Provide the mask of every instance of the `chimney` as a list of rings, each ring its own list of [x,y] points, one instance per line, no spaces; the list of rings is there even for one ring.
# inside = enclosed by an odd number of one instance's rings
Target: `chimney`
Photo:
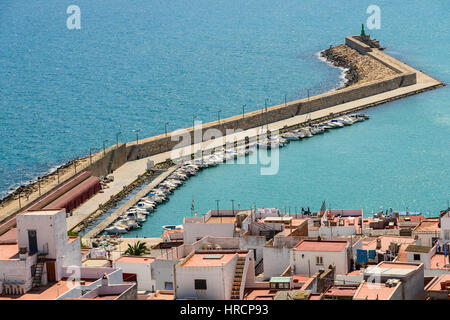
[[[376,243],[376,249],[381,249],[381,239],[377,238]]]
[[[105,287],[109,286],[109,279],[107,274],[105,272],[102,278],[102,287],[106,286]]]
[[[21,246],[19,249],[19,259],[22,260],[26,260],[26,259],[28,255],[28,250],[27,246]]]

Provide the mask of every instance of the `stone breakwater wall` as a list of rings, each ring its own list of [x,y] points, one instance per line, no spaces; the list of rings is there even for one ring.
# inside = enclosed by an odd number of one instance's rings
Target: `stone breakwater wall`
[[[266,124],[283,120],[296,116],[328,108],[337,105],[393,90],[403,87],[417,84],[416,72],[411,68],[404,68],[399,64],[394,62],[388,55],[378,54],[379,48],[372,47],[370,38],[361,39],[357,36],[348,36],[346,40],[346,45],[362,54],[374,59],[394,72],[382,79],[356,84],[334,91],[299,100],[254,111],[220,120],[202,124],[202,131],[210,133],[209,137],[204,137],[203,141],[226,135],[228,130],[245,130],[262,126]],[[127,143],[127,162],[173,150],[181,143],[178,139],[172,139],[183,132],[190,135],[192,143],[194,140],[195,129],[192,127],[162,135],[151,137],[132,143]],[[214,137],[214,131],[218,134]],[[363,42],[368,39],[367,43]]]
[[[209,129],[214,129],[207,132],[211,132],[211,136],[203,141],[215,138],[221,135],[227,134],[227,130],[245,130],[262,126],[266,124],[283,120],[299,115],[308,113],[320,110],[340,104],[360,99],[406,86],[411,85],[416,83],[416,74],[404,72],[387,78],[383,80],[369,82],[359,85],[358,84],[335,91],[325,93],[305,99],[290,102],[285,105],[284,104],[270,107],[267,110],[263,109],[239,115],[217,121],[206,123],[202,125],[203,132]],[[182,131],[169,133],[168,135],[160,135],[141,140],[137,143],[127,143],[127,162],[173,150],[180,142],[177,140],[173,141],[172,137],[179,135]],[[191,126],[183,131],[191,136],[191,141],[194,141],[194,131]],[[214,137],[214,130],[218,133]]]

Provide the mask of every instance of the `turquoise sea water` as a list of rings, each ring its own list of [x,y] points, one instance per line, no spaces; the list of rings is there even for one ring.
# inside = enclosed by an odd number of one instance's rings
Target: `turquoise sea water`
[[[287,0],[280,2],[266,0],[166,1],[121,0],[33,1],[18,0],[0,3],[0,138],[0,191],[4,196],[11,187],[40,175],[76,156],[86,155],[91,147],[101,148],[103,140],[108,139],[110,144],[115,143],[115,132],[122,131],[121,141],[129,141],[135,138],[134,129],[141,128],[141,137],[164,132],[164,123],[168,122],[171,130],[191,126],[193,114],[204,122],[216,119],[218,110],[222,109],[222,118],[241,112],[244,103],[249,111],[261,108],[268,97],[270,104],[282,103],[286,92],[289,100],[305,96],[308,87],[313,95],[335,88],[340,84],[340,71],[318,60],[316,53],[332,44],[342,43],[346,35],[359,33],[361,23],[367,20],[366,8],[375,3],[381,8],[381,30],[370,30],[370,34],[388,48],[388,53],[448,83],[450,79],[449,1],[343,1]],[[368,212],[382,205],[402,210],[407,207],[435,215],[450,199],[448,184],[449,175],[450,89],[446,87],[371,109],[372,120],[289,146],[281,150],[279,175],[261,177],[256,166],[226,165],[207,170],[192,179],[152,216],[140,232],[159,236],[161,224],[180,223],[182,216],[190,214],[190,202],[195,197],[197,211],[202,213],[215,205],[215,198],[229,208],[231,198],[246,206],[255,203],[262,206],[310,206],[317,209],[324,198],[334,207],[362,207]],[[81,10],[81,30],[66,29],[67,6],[77,4]]]

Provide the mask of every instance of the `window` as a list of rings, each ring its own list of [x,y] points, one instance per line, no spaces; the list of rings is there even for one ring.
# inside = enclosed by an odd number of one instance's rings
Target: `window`
[[[198,290],[205,290],[207,289],[206,280],[202,279],[197,279],[193,280],[195,281],[195,289]]]
[[[323,265],[323,257],[319,256],[317,257],[316,258],[316,265]]]
[[[164,282],[164,289],[167,290],[173,290],[173,283],[171,282]]]
[[[413,258],[415,261],[420,261],[421,260],[420,255],[421,254],[415,254],[414,253]]]

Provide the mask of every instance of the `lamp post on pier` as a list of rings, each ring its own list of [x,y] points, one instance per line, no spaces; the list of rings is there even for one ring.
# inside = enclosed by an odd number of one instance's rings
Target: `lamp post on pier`
[[[133,130],[136,134],[136,144],[138,144],[139,138],[138,140],[139,136],[139,132],[141,131],[140,127],[139,129]]]
[[[220,114],[222,111],[223,110],[219,110],[218,113],[218,122],[220,125]]]
[[[284,97],[284,102],[286,108],[287,105],[287,94],[285,94]]]
[[[234,201],[236,200],[231,200],[232,204],[232,213],[234,217]]]
[[[197,115],[194,115],[192,120],[192,124],[193,130],[194,132],[195,124],[195,120],[197,117]]]
[[[166,122],[165,125],[165,136],[167,136],[167,127],[169,123],[170,122]]]
[[[105,146],[106,142],[109,140],[107,139],[103,141],[103,147],[104,155],[106,155]]]
[[[244,104],[242,107],[242,117],[244,118],[245,111],[245,107],[248,105]]]
[[[312,89],[308,88],[307,90],[308,102],[310,99],[310,90]]]

